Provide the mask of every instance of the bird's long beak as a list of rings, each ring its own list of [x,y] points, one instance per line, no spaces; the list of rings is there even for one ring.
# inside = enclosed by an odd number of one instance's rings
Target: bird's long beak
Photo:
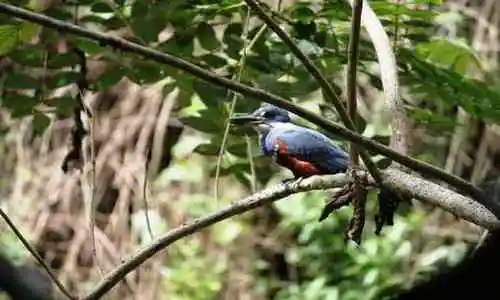
[[[254,116],[254,115],[249,114],[251,115],[245,115],[233,117],[230,119],[231,123],[235,124],[236,125],[255,124],[263,121],[263,118]]]

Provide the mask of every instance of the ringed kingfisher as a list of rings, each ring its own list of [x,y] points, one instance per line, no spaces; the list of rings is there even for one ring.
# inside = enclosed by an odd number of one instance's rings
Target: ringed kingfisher
[[[261,149],[264,154],[273,158],[276,163],[288,169],[293,173],[295,178],[303,178],[315,175],[334,174],[347,171],[348,165],[348,155],[344,150],[334,144],[328,137],[317,131],[304,127],[293,124],[287,111],[276,106],[268,104],[265,104],[258,109],[247,115],[234,117],[230,120],[236,125],[250,124],[258,131]]]
[[[349,159],[347,153],[341,148],[333,143],[333,141],[323,134],[308,128],[292,124],[288,111],[266,103],[250,114],[231,118],[232,124],[251,124],[258,132],[262,152],[267,156],[271,156],[276,163],[290,170],[296,179],[308,177],[315,175],[335,174],[347,171]],[[376,226],[376,233],[379,234],[384,224],[393,225],[394,213],[399,203],[404,199],[389,189],[381,188],[378,195],[379,205],[379,213],[375,216]],[[319,219],[320,221],[324,220],[335,206],[335,202],[330,202],[333,206],[326,205]]]

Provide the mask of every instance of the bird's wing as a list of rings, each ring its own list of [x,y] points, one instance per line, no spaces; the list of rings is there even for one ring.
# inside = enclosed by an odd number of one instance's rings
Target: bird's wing
[[[348,156],[341,148],[333,144],[330,139],[320,133],[307,128],[297,126],[297,128],[292,128],[284,130],[276,131],[276,133],[271,132],[266,139],[266,148],[272,149],[281,143],[287,146],[286,152],[293,155],[299,159],[305,161],[310,162],[319,168],[329,173],[334,173],[346,171],[348,163]]]

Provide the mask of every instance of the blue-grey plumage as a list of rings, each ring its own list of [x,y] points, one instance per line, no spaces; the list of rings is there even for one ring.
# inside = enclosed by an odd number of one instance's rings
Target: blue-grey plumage
[[[273,127],[265,137],[262,143],[264,152],[269,155],[273,151],[277,151],[280,153],[289,153],[301,160],[309,162],[313,164],[325,174],[333,174],[346,171],[348,164],[348,156],[344,150],[337,146],[327,137],[319,132],[290,123],[274,123]],[[286,150],[280,152],[280,142],[286,144]]]
[[[348,165],[348,156],[345,151],[336,145],[327,137],[321,133],[308,128],[293,124],[287,111],[272,105],[266,104],[249,115],[234,119],[248,122],[254,125],[259,133],[261,147],[264,154],[269,156],[273,156],[278,164],[289,169],[297,176],[305,177],[307,176],[325,174],[333,174],[346,171]]]

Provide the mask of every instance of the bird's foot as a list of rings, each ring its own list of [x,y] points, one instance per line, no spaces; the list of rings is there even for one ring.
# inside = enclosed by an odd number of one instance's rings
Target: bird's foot
[[[354,169],[348,169],[346,174],[349,178],[348,182],[337,192],[332,197],[325,205],[318,221],[322,221],[328,217],[328,215],[344,206],[346,206],[353,202],[354,208],[354,213],[349,225],[349,226],[345,232],[345,239],[354,241],[355,243],[359,245],[361,241],[361,235],[365,221],[365,205],[367,193],[368,181],[366,172],[357,172],[360,170]]]
[[[285,184],[289,186],[291,188],[289,189],[296,190],[299,186],[299,185],[304,178],[302,177],[296,177],[294,178],[289,178],[282,181],[282,184]]]
[[[282,182],[282,184],[286,184],[297,179],[298,178],[289,178],[282,180],[281,184]]]

